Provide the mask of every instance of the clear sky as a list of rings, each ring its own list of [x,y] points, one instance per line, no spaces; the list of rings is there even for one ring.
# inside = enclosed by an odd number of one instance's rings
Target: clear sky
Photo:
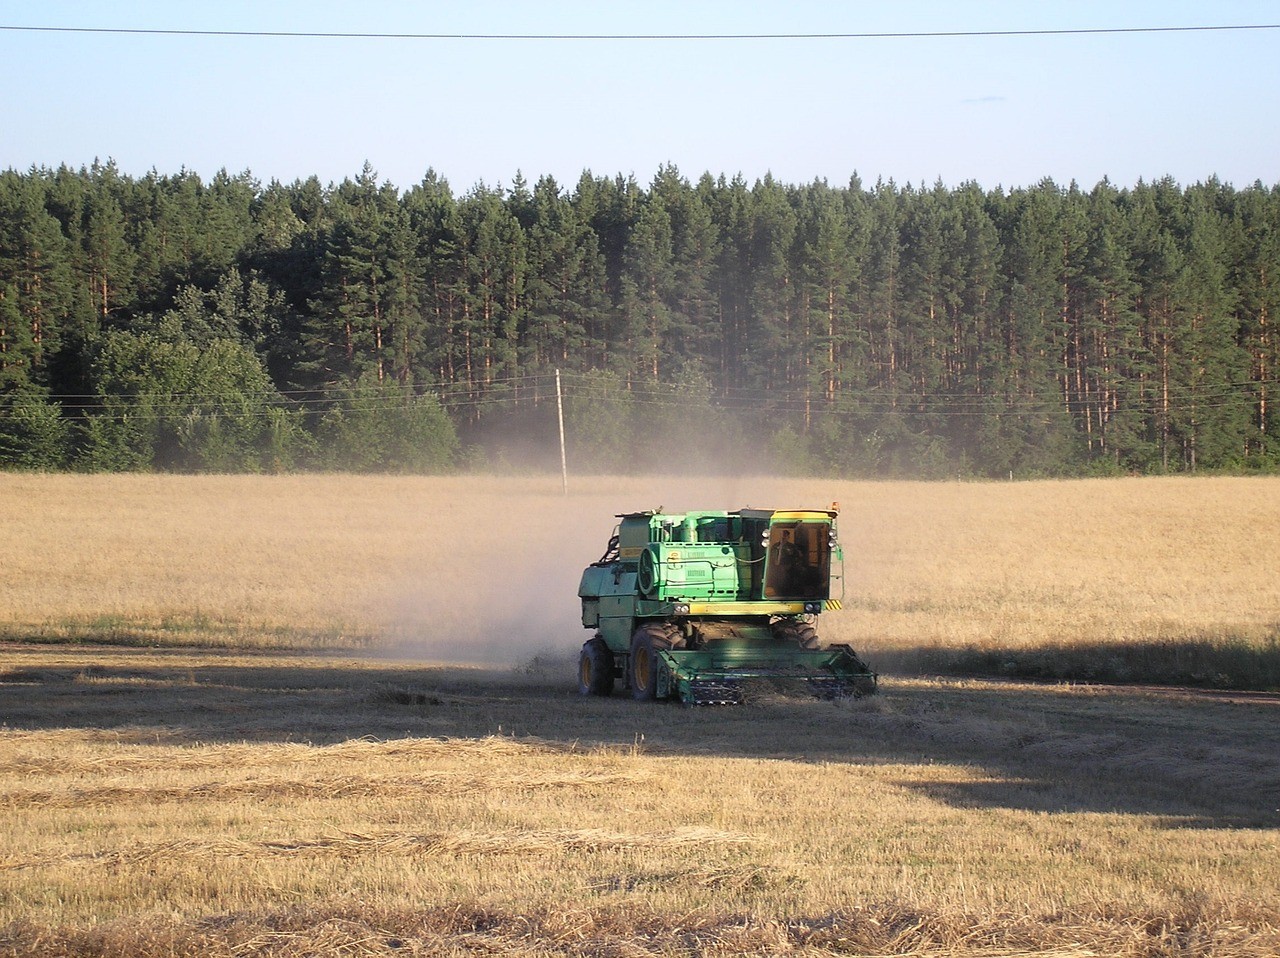
[[[318,175],[325,184],[358,174],[367,159],[382,178],[406,189],[432,167],[460,193],[481,182],[508,186],[519,170],[530,182],[547,173],[570,188],[585,168],[598,175],[633,174],[645,185],[666,162],[694,180],[704,171],[754,180],[768,172],[785,182],[847,182],[851,174],[918,184],[976,182],[985,187],[1031,185],[1046,177],[1090,187],[1105,175],[1120,186],[1169,175],[1186,185],[1215,175],[1238,186],[1280,184],[1280,31],[948,38],[639,40],[364,39],[0,32],[0,168],[86,164],[110,157],[127,173],[250,171],[262,182]],[[760,34],[1044,30],[1280,23],[1279,0],[1132,0],[846,2],[718,0],[632,2],[231,0],[197,3],[0,0],[0,25],[198,30],[464,34]]]

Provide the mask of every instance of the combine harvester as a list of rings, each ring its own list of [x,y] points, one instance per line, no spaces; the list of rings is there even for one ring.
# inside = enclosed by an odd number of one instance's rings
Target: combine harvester
[[[598,631],[583,647],[579,667],[579,690],[584,694],[610,696],[619,679],[637,700],[676,698],[687,704],[733,704],[742,701],[744,685],[755,680],[795,680],[825,698],[874,693],[878,678],[848,645],[821,646],[815,625],[818,614],[842,606],[831,594],[833,563],[844,563],[836,532],[836,504],[830,510],[699,512],[668,514],[658,511],[623,514],[603,557],[584,571],[579,589],[584,627]]]

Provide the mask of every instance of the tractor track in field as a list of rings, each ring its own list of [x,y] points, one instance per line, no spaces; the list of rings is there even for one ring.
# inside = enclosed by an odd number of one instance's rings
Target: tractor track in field
[[[1268,691],[1213,689],[1180,686],[1136,685],[1116,686],[1131,691],[1138,691],[1154,694],[1163,694],[1193,698],[1209,699],[1236,704],[1246,704],[1280,706],[1280,692]]]
[[[1212,700],[1235,704],[1280,706],[1280,691],[1222,689],[1140,683],[1106,682],[1080,682],[1063,679],[1042,680],[975,675],[964,677],[969,680],[995,684],[1026,685],[1041,687],[1069,687],[1075,689],[1131,693],[1135,692],[1165,697],[1181,697],[1193,699]]]

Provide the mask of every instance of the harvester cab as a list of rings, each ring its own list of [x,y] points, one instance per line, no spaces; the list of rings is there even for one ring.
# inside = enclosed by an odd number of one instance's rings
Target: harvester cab
[[[876,691],[877,678],[848,645],[822,646],[815,624],[820,613],[841,607],[841,597],[832,594],[833,580],[843,588],[842,553],[836,530],[837,507],[826,510],[771,510],[705,511],[670,514],[661,510],[620,514],[617,528],[602,558],[584,570],[579,589],[584,627],[597,630],[580,653],[579,687],[582,694],[609,695],[619,681],[638,699],[675,698],[690,704],[727,704],[741,701],[744,688],[753,680],[796,680],[825,696],[858,695]]]

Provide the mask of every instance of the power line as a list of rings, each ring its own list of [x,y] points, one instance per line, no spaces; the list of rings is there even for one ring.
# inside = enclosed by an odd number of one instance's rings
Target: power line
[[[445,405],[522,404],[534,400],[527,393],[535,385],[553,382],[553,373],[529,373],[501,377],[470,383],[463,381],[418,386],[390,383],[364,390],[359,386],[319,386],[307,389],[249,389],[225,392],[175,390],[148,394],[105,392],[86,394],[46,393],[39,400],[58,402],[75,409],[103,408],[114,403],[148,403],[186,408],[208,405],[270,404],[288,408],[319,406],[374,404],[396,407],[417,399],[433,398]],[[1012,398],[1001,392],[900,391],[894,394],[881,388],[837,386],[837,399],[829,400],[818,391],[807,393],[800,388],[711,388],[706,401],[729,408],[814,408],[851,403],[870,407],[899,408],[924,403],[953,408],[971,407],[1006,408],[1011,404],[1058,403],[1066,401],[1055,392],[1052,397],[1013,394]],[[634,382],[628,385],[601,383],[582,373],[565,372],[561,375],[572,396],[641,404],[688,405],[680,383]],[[1272,378],[1169,385],[1169,398],[1184,402],[1238,396],[1246,398],[1257,388],[1280,387],[1280,379]],[[1125,381],[1124,387],[1141,393],[1155,389],[1153,382]],[[539,398],[550,402],[550,391]]]
[[[1251,393],[1259,387],[1280,386],[1280,380],[1207,383],[1173,390],[1166,401],[1141,389],[1137,395],[1125,395],[1116,408],[1058,395],[899,394],[896,397],[873,389],[844,390],[833,401],[788,390],[753,398],[712,394],[704,399],[707,407],[730,412],[759,411],[766,406],[773,414],[810,412],[815,416],[898,415],[945,420],[988,417],[1036,417],[1060,412],[1079,412],[1086,408],[1100,409],[1107,414],[1151,415],[1235,407],[1254,398]],[[250,391],[242,394],[196,392],[143,395],[101,394],[95,396],[47,395],[41,401],[18,402],[0,408],[0,421],[17,419],[23,409],[63,401],[68,412],[112,417],[135,417],[146,421],[183,421],[194,417],[228,415],[231,419],[269,418],[278,412],[311,413],[344,412],[388,413],[415,410],[418,399],[435,399],[445,409],[457,411],[466,407],[521,405],[531,400],[510,394],[453,399],[448,392],[430,390],[420,396],[411,390],[364,394],[301,395],[301,389],[284,393]],[[683,409],[690,406],[690,400],[678,394],[678,388],[637,384],[632,389],[612,388],[584,381],[585,377],[569,375],[567,396],[596,406]],[[514,380],[545,380],[545,374],[511,377]],[[454,397],[469,394],[460,388]]]
[[[424,41],[795,41],[934,39],[1124,35],[1259,31],[1280,29],[1280,24],[1205,25],[1148,27],[1084,28],[1006,30],[792,33],[625,34],[558,34],[348,32],[232,30],[96,27],[71,27],[24,25],[0,25],[0,31],[70,34],[283,39],[401,40]]]

